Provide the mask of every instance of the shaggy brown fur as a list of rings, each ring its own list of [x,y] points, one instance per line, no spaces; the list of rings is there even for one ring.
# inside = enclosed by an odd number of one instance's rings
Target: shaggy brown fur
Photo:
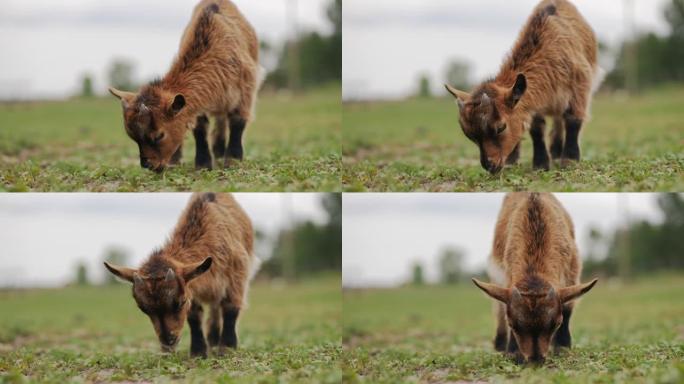
[[[550,343],[557,347],[571,347],[569,321],[573,307],[573,301],[591,289],[597,280],[584,284],[580,284],[581,261],[578,255],[571,218],[555,197],[550,194],[528,193],[513,193],[506,196],[497,222],[493,247],[490,278],[500,285],[488,284],[473,279],[474,283],[489,295],[501,303],[497,307],[497,333],[494,343],[496,349],[514,354],[518,362],[528,361],[537,363],[544,362]]]
[[[511,164],[517,161],[519,146],[525,130],[529,129],[533,140],[534,150],[533,164],[535,168],[549,169],[549,158],[544,139],[545,129],[544,116],[552,116],[555,120],[551,151],[554,158],[560,157],[562,166],[580,157],[578,139],[580,128],[589,108],[593,81],[597,72],[597,41],[591,28],[573,5],[565,0],[544,0],[535,8],[496,77],[481,84],[470,94],[445,85],[447,89],[457,100],[460,111],[460,124],[466,136],[478,145],[482,167],[494,174],[499,172],[506,163]]]
[[[242,133],[250,120],[261,76],[258,60],[259,45],[255,31],[233,3],[228,0],[203,0],[196,6],[190,23],[183,34],[178,55],[170,70],[162,79],[154,81],[141,88],[138,93],[125,92],[110,88],[110,92],[122,101],[126,133],[139,145],[141,166],[160,172],[168,164],[179,160],[181,147],[186,132],[194,126],[197,149],[196,167],[211,168],[212,162],[208,147],[206,113],[218,117],[213,151],[217,161],[223,160],[227,166],[232,159],[243,159]],[[230,122],[230,140],[226,151],[225,139],[226,119]]]
[[[117,276],[133,283],[133,296],[140,309],[150,317],[164,351],[173,350],[178,342],[186,318],[191,330],[191,355],[206,356],[207,350],[201,323],[202,304],[210,305],[209,332],[210,345],[219,345],[221,353],[225,347],[237,347],[237,339],[235,327],[240,309],[244,307],[250,272],[254,262],[253,249],[253,230],[249,218],[230,194],[205,193],[193,195],[170,238],[162,248],[153,252],[149,258],[138,270],[105,264],[108,269]]]

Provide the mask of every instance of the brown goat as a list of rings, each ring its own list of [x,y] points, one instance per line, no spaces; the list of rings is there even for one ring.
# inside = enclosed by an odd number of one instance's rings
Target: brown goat
[[[592,87],[598,83],[597,40],[591,28],[573,5],[565,0],[544,0],[535,9],[523,28],[511,53],[505,60],[496,78],[481,83],[471,94],[446,85],[447,90],[458,100],[460,125],[466,136],[479,146],[481,166],[491,173],[497,173],[507,164],[515,164],[519,158],[520,144],[525,130],[529,129],[533,142],[533,168],[549,170],[550,162],[545,142],[545,116],[552,116],[555,120],[550,151],[554,159],[560,158],[562,167],[580,159],[578,136],[589,109]]]
[[[190,23],[183,34],[178,55],[166,76],[142,87],[138,93],[125,92],[110,87],[110,92],[122,101],[125,128],[129,137],[138,144],[141,166],[159,172],[163,171],[168,164],[174,164],[180,161],[185,132],[192,127],[196,143],[195,167],[212,169],[212,161],[207,138],[208,124],[207,113],[216,116],[216,125],[213,135],[213,152],[217,162],[222,161],[228,167],[233,159],[241,160],[243,156],[242,136],[248,121],[252,118],[257,91],[263,76],[263,70],[258,64],[259,45],[255,31],[233,3],[228,0],[203,0],[196,6]],[[226,118],[230,125],[230,135],[226,151]]]
[[[226,347],[237,348],[236,324],[238,316],[245,303],[250,273],[254,268],[253,243],[254,235],[250,219],[230,194],[203,193],[192,196],[171,237],[161,249],[154,251],[145,263],[137,270],[104,263],[106,268],[116,276],[133,283],[133,296],[138,306],[151,320],[163,351],[169,352],[174,350],[179,341],[185,319],[191,330],[191,356],[207,356],[207,348],[202,327],[203,303],[210,307],[208,339],[210,346],[218,346],[221,354]]]
[[[524,362],[543,363],[551,343],[556,348],[571,347],[571,337],[569,329],[569,322],[573,309],[573,301],[591,289],[598,280],[583,284],[579,283],[581,264],[575,243],[573,224],[570,217],[557,199],[550,194],[530,193],[510,193],[505,198],[497,222],[489,272],[490,279],[499,285],[484,283],[473,278],[474,283],[487,294],[500,302],[497,306],[498,325],[494,343],[495,349],[513,354],[518,363]]]

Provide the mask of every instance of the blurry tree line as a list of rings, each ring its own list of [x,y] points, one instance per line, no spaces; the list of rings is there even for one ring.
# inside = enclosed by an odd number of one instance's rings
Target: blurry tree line
[[[443,78],[440,82],[452,85],[457,89],[466,90],[470,89],[472,85],[471,80],[471,65],[466,60],[458,58],[454,58],[449,60],[444,71]],[[418,75],[418,82],[415,96],[419,98],[428,98],[432,97],[432,86],[429,75],[426,73]]]
[[[612,90],[623,89],[634,91],[670,82],[684,82],[684,0],[671,0],[663,10],[664,18],[669,27],[669,35],[662,37],[653,32],[643,32],[629,40],[625,41],[613,51],[603,43],[599,44],[599,50],[615,56],[615,67],[607,74],[603,84],[603,88]],[[471,69],[469,63],[459,58],[454,58],[448,62],[442,78],[446,82],[459,89],[467,90],[473,85],[470,81]],[[429,75],[424,73],[418,75],[416,85],[415,96],[421,98],[431,98],[433,89]]]
[[[438,283],[443,284],[456,284],[465,281],[469,279],[470,274],[465,271],[464,266],[466,255],[465,251],[459,247],[451,246],[446,246],[440,250],[437,259],[437,269],[439,273],[438,279]],[[411,265],[411,273],[410,284],[419,286],[425,284],[424,268],[421,262],[416,262]]]
[[[622,89],[629,88],[633,91],[668,82],[684,82],[684,30],[684,0],[672,0],[663,11],[664,17],[669,26],[669,35],[662,37],[652,32],[645,32],[622,44],[617,53],[616,67],[607,75],[603,86],[610,89]]]
[[[283,229],[277,235],[271,253],[271,257],[261,266],[260,275],[270,278],[285,278],[291,280],[323,272],[341,272],[342,254],[342,199],[341,194],[330,193],[322,196],[321,203],[327,215],[327,221],[322,225],[309,221],[296,222],[292,227]]]
[[[116,246],[109,246],[103,251],[102,260],[115,265],[124,266],[129,265],[129,253],[126,249]],[[76,265],[76,270],[73,284],[81,286],[92,284],[93,281],[89,275],[87,264],[83,261],[79,261]],[[104,273],[105,279],[103,283],[109,285],[116,283],[116,277],[110,273]]]
[[[270,254],[261,267],[259,276],[267,278],[284,278],[290,280],[294,280],[326,272],[340,273],[342,260],[342,199],[340,193],[331,193],[322,195],[320,202],[326,213],[327,217],[324,224],[318,224],[308,220],[293,223],[291,227],[280,230],[276,235],[274,241],[270,241],[264,233],[258,230],[254,233],[258,249],[266,249]],[[131,262],[129,251],[117,246],[110,246],[104,250],[102,261],[106,261],[112,264],[128,266]],[[79,262],[75,267],[74,284],[81,285],[91,284],[93,280],[89,276],[87,266],[84,262]],[[112,284],[116,282],[116,278],[111,273],[105,273],[105,284]]]
[[[327,84],[333,82],[341,82],[342,58],[342,0],[331,0],[326,10],[326,16],[332,28],[332,33],[324,34],[314,31],[305,31],[286,41],[278,48],[265,41],[261,40],[261,49],[263,53],[277,55],[277,67],[268,74],[264,86],[273,89],[281,89],[288,88],[292,90],[304,89]],[[133,62],[125,58],[114,58],[107,68],[107,77],[108,85],[118,89],[132,91],[136,89],[140,84],[135,78],[135,66]],[[93,75],[89,73],[81,75],[79,97],[92,97],[95,93],[93,89]]]
[[[625,227],[619,228],[610,233],[602,233],[596,229],[591,229],[589,252],[584,263],[583,272],[587,277],[596,275],[628,277],[652,273],[658,271],[684,271],[684,197],[680,194],[661,194],[657,199],[658,206],[663,214],[664,219],[662,223],[656,224],[643,220],[628,223]]]
[[[684,194],[664,193],[657,196],[657,204],[663,216],[662,223],[654,223],[644,220],[630,222],[607,233],[603,233],[596,228],[590,229],[587,254],[583,264],[583,273],[586,279],[597,276],[628,278],[661,271],[677,271],[684,272]],[[472,276],[487,278],[485,270],[475,273],[464,270],[465,252],[461,248],[449,246],[442,249],[437,258],[437,266],[440,284],[451,284],[466,281]],[[410,267],[409,282],[413,285],[422,285],[426,284],[424,264],[415,261]]]
[[[341,81],[342,59],[342,0],[332,0],[326,9],[326,15],[333,29],[332,34],[324,35],[314,31],[299,33],[296,37],[285,42],[282,47],[277,50],[278,60],[276,69],[268,74],[265,86],[278,89],[287,88],[294,90],[316,86],[328,83]],[[272,49],[266,45],[261,48]]]

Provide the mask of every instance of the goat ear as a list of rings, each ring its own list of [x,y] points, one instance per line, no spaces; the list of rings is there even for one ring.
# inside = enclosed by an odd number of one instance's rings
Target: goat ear
[[[105,267],[113,274],[118,277],[129,282],[134,282],[134,276],[137,275],[137,271],[133,269],[114,265],[104,262]]]
[[[174,98],[174,99],[171,106],[171,110],[173,114],[177,114],[178,113],[185,107],[186,103],[185,97],[181,94],[177,94]]]
[[[588,283],[575,285],[559,289],[559,294],[562,303],[574,300],[591,290],[598,280],[599,279],[595,279]]]
[[[522,97],[525,92],[527,87],[526,78],[524,74],[521,73],[517,75],[515,83],[512,89],[508,98],[510,107],[515,106]]]
[[[212,257],[207,257],[204,261],[197,263],[185,266],[183,269],[183,277],[186,283],[199,276],[208,270],[211,266],[213,261]]]
[[[505,288],[492,284],[481,282],[474,278],[473,277],[472,282],[488,295],[493,298],[497,300],[506,304],[510,302],[511,296],[511,289]]]
[[[460,108],[463,108],[464,104],[469,100],[470,100],[470,94],[466,92],[456,89],[451,86],[445,83],[445,87],[448,92],[455,98],[456,98],[458,104]]]
[[[125,108],[132,104],[135,99],[137,96],[137,94],[132,92],[122,91],[112,87],[108,88],[108,89],[111,94],[121,100],[123,108],[124,107]]]

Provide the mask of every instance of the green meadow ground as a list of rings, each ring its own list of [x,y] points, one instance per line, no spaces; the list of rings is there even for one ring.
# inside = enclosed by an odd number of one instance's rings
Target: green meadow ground
[[[538,172],[531,170],[532,146],[528,134],[523,141],[520,163],[496,176],[487,174],[479,165],[479,152],[476,146],[469,142],[458,126],[458,108],[450,98],[374,103],[348,103],[343,106],[343,189],[349,191],[410,191],[414,190],[435,191],[490,191],[513,190],[581,191],[667,191],[684,189],[684,88],[667,88],[650,91],[638,97],[626,97],[597,95],[592,106],[592,119],[583,130],[581,141],[583,159],[580,165],[564,170],[553,167],[550,172]]]
[[[161,354],[151,323],[137,308],[127,286],[78,288],[74,287],[54,290],[0,291],[0,383],[38,382],[43,383],[94,382],[215,382],[222,383],[245,382],[274,383],[294,382],[331,383],[340,382],[341,316],[340,276],[332,276],[290,285],[269,285],[257,282],[250,290],[250,307],[242,314],[238,329],[240,347],[222,358],[194,359],[189,358],[189,332],[186,325],[177,353],[170,355]]]
[[[182,166],[160,175],[140,168],[137,145],[125,135],[120,104],[112,97],[100,99],[34,103],[0,104],[0,189],[15,191],[147,191],[168,190],[317,191],[338,191],[341,162],[340,148],[341,122],[340,89],[338,84],[292,97],[266,93],[259,98],[256,121],[248,127],[244,137],[245,161],[236,168],[197,172],[194,168],[194,141],[191,134],[187,135]]]
[[[420,287],[407,287],[388,290],[348,291],[343,294],[343,339],[344,383],[452,382],[590,383],[684,383],[684,275],[644,279],[625,286],[602,280],[578,305],[571,321],[571,330],[574,345],[572,350],[550,358],[545,366],[538,368],[519,366],[493,350],[494,323],[491,300],[472,285]]]

